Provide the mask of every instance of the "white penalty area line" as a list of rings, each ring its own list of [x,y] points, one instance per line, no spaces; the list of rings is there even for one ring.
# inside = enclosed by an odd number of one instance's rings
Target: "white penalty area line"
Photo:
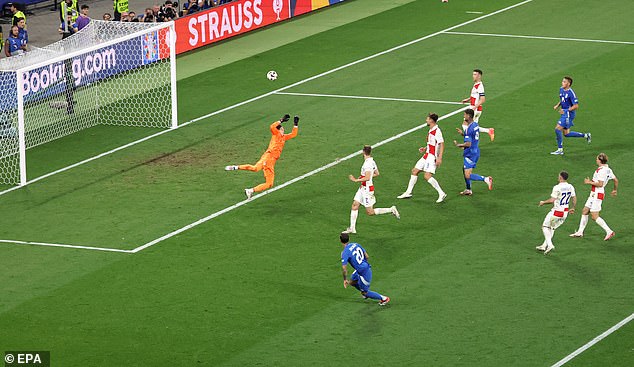
[[[558,367],[562,366],[577,356],[597,343],[614,332],[634,319],[634,313],[629,316],[612,327],[593,339],[564,358],[550,367]]]
[[[127,250],[107,248],[87,246],[74,245],[64,244],[51,243],[39,242],[26,241],[14,240],[6,240],[0,239],[0,243],[8,243],[22,245],[40,246],[55,247],[68,248],[90,250],[112,252],[131,253],[131,251]]]
[[[136,253],[159,243],[184,232],[208,221],[242,206],[257,199],[274,192],[282,189],[295,183],[339,164],[362,154],[362,149],[336,160],[286,182],[280,185],[256,195],[249,199],[244,200],[207,216],[183,227],[158,238],[134,249],[129,252]],[[424,124],[417,126],[372,145],[373,149],[398,139],[404,136],[428,126],[425,122]],[[464,107],[439,117],[439,121],[450,117],[466,110],[469,106]]]
[[[196,118],[181,124],[176,128],[164,130],[92,157],[33,179],[28,181],[22,186],[15,186],[0,192],[0,196],[17,189],[90,162],[138,144],[161,135],[178,129],[194,123],[261,99],[282,91],[286,90],[305,83],[361,63],[398,50],[461,27],[526,4],[534,0],[526,0],[493,12],[450,27],[391,48],[343,65],[283,87],[252,98]]]
[[[281,95],[297,96],[320,97],[349,99],[375,100],[382,101],[408,102],[423,103],[445,104],[460,105],[464,105],[461,102],[449,101],[425,100],[421,99],[414,99],[396,98],[382,97],[360,96],[344,95],[326,94],[304,93],[282,92],[278,92],[274,94]]]
[[[584,42],[595,43],[617,44],[634,45],[634,42],[626,41],[601,40],[595,39],[568,38],[558,37],[537,36],[527,35],[517,35],[501,34],[485,33],[463,32],[446,31],[445,34],[454,35],[476,36],[491,37],[516,38],[545,40],[566,41]]]

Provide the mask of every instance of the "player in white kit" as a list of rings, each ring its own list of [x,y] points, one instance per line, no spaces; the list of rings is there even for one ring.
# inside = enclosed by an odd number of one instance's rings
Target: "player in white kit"
[[[588,214],[590,214],[595,222],[605,230],[606,234],[604,240],[606,241],[614,237],[615,233],[600,216],[602,205],[605,195],[605,188],[609,180],[614,180],[614,187],[611,193],[612,196],[617,196],[618,180],[614,173],[608,165],[608,156],[604,153],[600,153],[596,159],[598,167],[595,171],[591,181],[587,176],[584,180],[585,184],[591,185],[591,193],[584,206],[578,230],[574,233],[570,234],[570,237],[583,237],[583,233],[588,222]]]
[[[395,205],[389,208],[372,208],[376,201],[374,193],[373,177],[379,176],[379,170],[374,160],[371,155],[371,146],[367,145],[363,147],[364,164],[361,169],[361,176],[357,177],[349,174],[349,179],[353,182],[362,183],[357,191],[352,204],[350,216],[350,226],[342,233],[356,233],[356,223],[358,215],[358,210],[361,204],[366,208],[366,214],[371,215],[391,214],[400,220],[400,215]]]
[[[433,176],[437,167],[441,165],[442,161],[442,157],[444,150],[444,141],[442,133],[437,124],[438,115],[434,113],[430,113],[426,118],[426,122],[430,128],[427,137],[427,142],[426,147],[422,147],[418,150],[424,154],[417,162],[412,170],[407,190],[396,198],[403,199],[412,197],[412,192],[417,181],[419,173],[424,170],[424,179],[437,191],[438,195],[437,203],[442,202],[447,196]]]
[[[479,124],[479,119],[482,114],[482,106],[486,100],[484,88],[482,80],[482,76],[483,72],[479,69],[474,69],[472,75],[474,84],[471,90],[470,97],[466,98],[461,101],[463,103],[469,103],[471,108],[474,112],[474,118],[473,120]],[[494,128],[479,127],[479,132],[489,134],[491,141],[494,141],[495,136],[495,132]],[[463,124],[462,127],[462,131],[465,132],[468,126]]]
[[[544,220],[542,227],[543,234],[545,239],[542,245],[536,247],[537,250],[542,251],[547,254],[555,248],[552,242],[554,232],[558,227],[562,225],[567,217],[568,213],[574,213],[577,201],[574,187],[567,182],[569,174],[565,171],[561,171],[558,178],[559,183],[554,186],[550,198],[539,202],[539,206],[552,203],[553,207]],[[572,200],[572,208],[569,209],[571,198]]]

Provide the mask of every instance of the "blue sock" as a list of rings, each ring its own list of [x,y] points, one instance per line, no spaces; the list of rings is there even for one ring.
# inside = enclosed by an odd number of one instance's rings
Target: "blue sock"
[[[369,290],[365,296],[369,298],[380,300],[382,300],[382,296],[376,292],[370,291]]]
[[[569,131],[569,133],[564,136],[569,137],[577,137],[581,138],[585,137],[585,134],[583,133],[573,131]]]
[[[480,181],[484,181],[485,179],[486,178],[482,176],[477,174],[471,174],[470,176],[470,180]]]
[[[555,129],[557,144],[558,144],[558,148],[562,149],[563,147],[563,134],[561,130]]]

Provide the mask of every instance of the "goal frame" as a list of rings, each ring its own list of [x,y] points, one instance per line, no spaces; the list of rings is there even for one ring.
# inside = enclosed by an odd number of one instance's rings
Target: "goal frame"
[[[16,75],[17,113],[17,120],[19,159],[19,186],[24,186],[28,183],[27,176],[26,153],[26,126],[24,106],[24,93],[23,86],[25,81],[24,78],[25,73],[29,72],[48,65],[60,62],[70,59],[130,40],[143,36],[150,32],[157,31],[168,28],[169,60],[170,66],[171,122],[170,129],[178,128],[176,74],[176,38],[175,25],[174,21],[162,23],[156,23],[155,27],[140,30],[118,38],[88,47],[66,53],[63,55],[44,61],[32,64],[15,70]]]

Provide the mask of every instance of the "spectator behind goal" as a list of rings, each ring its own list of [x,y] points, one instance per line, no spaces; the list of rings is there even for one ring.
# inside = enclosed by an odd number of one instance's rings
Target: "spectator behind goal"
[[[25,19],[21,18],[19,19],[18,20],[17,24],[19,31],[19,37],[22,41],[22,45],[26,48],[24,48],[25,52],[27,50],[28,40],[28,33],[26,29],[26,23]]]
[[[74,34],[78,31],[77,27],[77,23],[73,22],[72,17],[71,15],[68,15],[66,21],[61,23],[59,28],[58,30],[61,35],[62,33],[62,39],[64,39]]]
[[[12,13],[12,20],[11,25],[17,25],[19,19],[21,18],[25,20],[26,22],[26,17],[24,13],[18,9],[15,3],[9,3],[9,8]]]
[[[90,21],[89,12],[89,6],[85,4],[81,6],[80,11],[79,17],[78,17],[76,22],[78,31],[82,30],[82,29],[88,25]]]
[[[11,26],[11,27],[9,36],[5,42],[5,55],[8,57],[23,54],[26,49],[26,45],[22,45],[22,40],[19,36],[19,27],[16,25]]]

